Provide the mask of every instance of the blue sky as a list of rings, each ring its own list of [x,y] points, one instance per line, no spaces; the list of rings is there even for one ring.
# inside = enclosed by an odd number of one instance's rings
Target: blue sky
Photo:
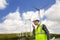
[[[4,21],[1,19],[6,16],[8,14],[10,13],[8,12],[15,12],[17,8],[18,6],[19,8],[19,10],[21,14],[21,16],[23,12],[32,11],[37,11],[33,8],[36,7],[40,9],[45,9],[46,10],[52,6],[56,1],[57,0],[6,0],[8,4],[6,8],[2,10],[0,8],[0,22]]]

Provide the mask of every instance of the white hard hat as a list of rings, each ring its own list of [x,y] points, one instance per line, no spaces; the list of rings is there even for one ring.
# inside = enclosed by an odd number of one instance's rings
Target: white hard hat
[[[31,21],[39,20],[39,18],[33,18],[33,20]]]

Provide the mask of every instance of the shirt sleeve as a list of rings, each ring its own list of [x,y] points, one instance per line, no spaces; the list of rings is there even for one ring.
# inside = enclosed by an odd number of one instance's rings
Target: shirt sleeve
[[[35,29],[33,29],[33,37],[35,40]]]
[[[47,36],[47,39],[50,40],[50,37],[49,32],[46,26],[43,24],[43,29],[45,32]]]

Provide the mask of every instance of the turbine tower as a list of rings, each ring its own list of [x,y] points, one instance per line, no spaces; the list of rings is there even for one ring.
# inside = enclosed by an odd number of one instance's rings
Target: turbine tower
[[[36,8],[34,8],[38,11],[38,15],[40,23],[41,23],[40,18],[41,18],[40,14],[41,16],[40,11],[40,9]]]

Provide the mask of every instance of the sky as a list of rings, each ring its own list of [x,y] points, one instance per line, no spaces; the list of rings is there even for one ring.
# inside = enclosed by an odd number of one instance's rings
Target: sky
[[[60,29],[59,28],[60,28],[60,25],[59,25],[60,24],[60,19],[59,19],[60,15],[59,14],[60,13],[59,9],[60,10],[59,8],[60,8],[60,1],[59,0],[13,0],[13,1],[12,0],[0,0],[0,33],[11,33],[12,32],[12,33],[19,33],[20,32],[30,31],[30,28],[31,28],[32,31],[32,27],[30,27],[31,24],[30,23],[31,21],[28,21],[30,18],[32,21],[33,19],[38,18],[38,11],[35,8],[37,8],[40,9],[40,13],[42,14],[40,16],[41,16],[41,19],[43,24],[46,24],[47,27],[50,32],[50,33],[57,33],[57,34],[60,34],[60,32],[59,31]],[[23,31],[22,29],[24,29]],[[57,16],[56,16],[57,15]],[[28,20],[27,20],[28,19]],[[27,20],[27,21],[26,20]],[[26,22],[26,23],[25,22]],[[28,27],[29,26],[29,27]]]
[[[14,1],[10,0],[2,0],[2,3],[0,0],[1,3],[0,4],[2,5],[0,9],[0,19],[8,14],[10,13],[8,12],[14,12],[17,8],[18,7],[19,7],[19,11],[22,15],[24,12],[31,11],[36,11],[35,8],[43,9],[47,9],[56,2],[54,1],[56,0],[42,0],[44,1],[40,0],[12,0]],[[41,6],[41,4],[42,4],[42,5]],[[5,8],[5,9],[4,10],[4,8]]]

